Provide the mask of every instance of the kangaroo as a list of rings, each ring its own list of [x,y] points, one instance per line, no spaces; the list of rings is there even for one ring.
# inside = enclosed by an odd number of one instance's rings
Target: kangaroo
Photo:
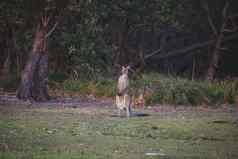
[[[144,88],[139,90],[138,92],[139,92],[138,96],[136,98],[135,97],[133,101],[133,105],[136,109],[136,107],[140,108],[144,108],[145,106],[145,86]]]
[[[121,111],[126,109],[127,115],[127,117],[130,117],[132,115],[131,104],[131,97],[129,93],[129,81],[128,72],[130,68],[129,66],[126,67],[122,66],[121,74],[119,78],[118,77],[117,89],[116,102],[116,106],[118,110],[118,115],[121,116]]]

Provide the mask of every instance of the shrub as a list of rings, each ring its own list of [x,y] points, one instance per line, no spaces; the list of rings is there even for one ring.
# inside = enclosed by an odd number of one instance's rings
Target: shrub
[[[238,95],[238,81],[218,81],[214,82],[198,81],[192,81],[185,79],[172,77],[168,77],[156,74],[149,74],[145,76],[143,80],[150,81],[150,88],[154,92],[148,97],[146,97],[146,103],[149,104],[158,103],[165,104],[188,105],[199,105],[205,101],[203,100],[207,100],[208,104],[214,105],[226,103],[228,104],[232,104],[235,102]]]
[[[224,88],[224,101],[225,103],[229,103],[232,104],[236,102],[236,98],[238,97],[238,81],[224,81],[222,84]]]
[[[147,105],[151,105],[156,103],[178,105],[199,105],[205,102],[211,105],[223,104],[224,103],[228,104],[232,104],[236,102],[238,95],[238,81],[231,80],[211,82],[201,81],[192,81],[187,79],[163,76],[159,74],[152,73],[150,74],[142,75],[142,78],[131,81],[131,89],[134,96],[138,95],[139,90],[145,88],[145,101]],[[63,87],[64,91],[77,92],[84,95],[88,94],[92,94],[98,97],[111,97],[115,96],[116,92],[116,80],[110,79],[100,78],[97,80],[86,81],[84,80],[67,80],[63,82]]]
[[[66,74],[64,73],[58,72],[54,72],[56,73],[50,73],[48,78],[50,82],[51,81],[58,82],[62,82],[66,80],[68,78]]]
[[[113,80],[108,79],[101,79],[97,81],[86,81],[72,80],[68,80],[63,83],[64,92],[65,91],[79,92],[84,95],[92,94],[99,97],[105,96],[106,97],[110,97],[115,96],[116,84]]]
[[[5,78],[0,81],[0,88],[3,88],[4,91],[15,91],[17,89],[20,82],[20,77],[19,77],[15,75],[9,75],[9,76]]]

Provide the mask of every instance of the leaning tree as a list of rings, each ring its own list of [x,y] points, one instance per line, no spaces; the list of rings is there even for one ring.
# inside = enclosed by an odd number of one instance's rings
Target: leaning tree
[[[48,32],[49,19],[50,18],[46,16],[42,16],[41,20],[38,25],[35,34],[34,42],[33,43],[33,47],[26,65],[25,66],[24,70],[22,73],[20,86],[17,91],[17,96],[19,99],[26,100],[30,100],[41,101],[48,100],[50,97],[48,93],[47,87],[48,75],[48,58],[47,41],[47,37],[50,32]]]

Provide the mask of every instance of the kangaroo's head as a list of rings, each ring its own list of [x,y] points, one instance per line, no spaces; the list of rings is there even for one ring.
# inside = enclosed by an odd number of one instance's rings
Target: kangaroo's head
[[[122,65],[122,70],[121,71],[122,75],[128,75],[128,74],[130,67],[131,66],[125,66],[127,67],[123,66]]]

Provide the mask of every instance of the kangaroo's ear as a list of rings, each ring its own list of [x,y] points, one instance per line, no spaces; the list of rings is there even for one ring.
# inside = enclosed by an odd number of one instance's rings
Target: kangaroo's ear
[[[130,66],[128,64],[127,69],[130,69]]]

